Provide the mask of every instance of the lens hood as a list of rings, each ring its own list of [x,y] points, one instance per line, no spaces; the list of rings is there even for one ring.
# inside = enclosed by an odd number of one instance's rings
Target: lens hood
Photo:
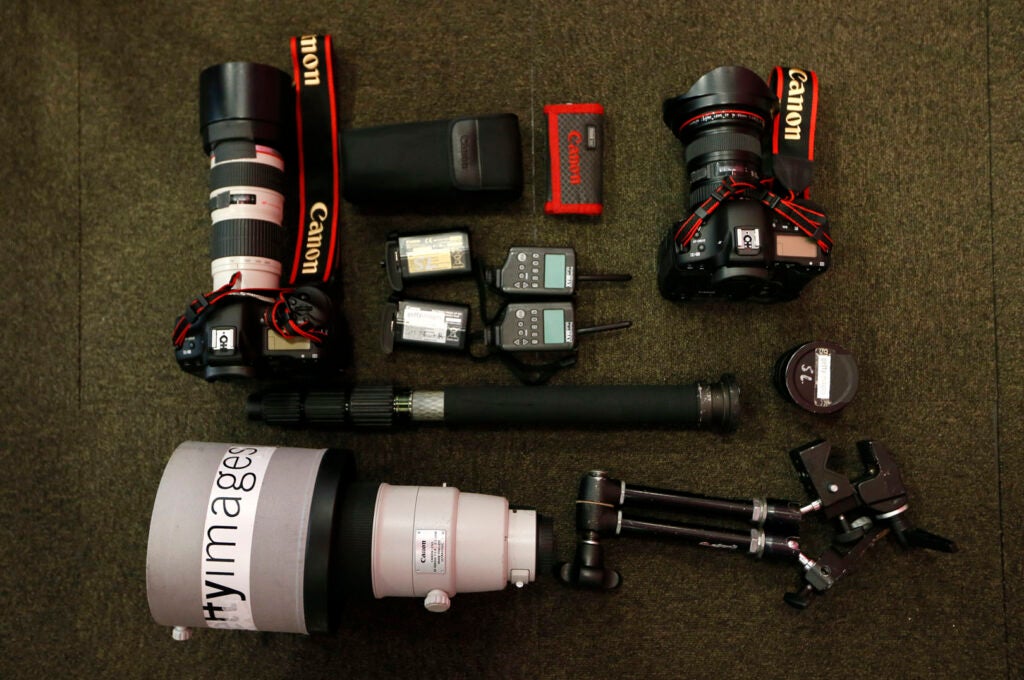
[[[225,140],[243,139],[265,144],[280,149],[284,131],[289,130],[294,114],[294,93],[289,75],[275,67],[251,62],[228,62],[208,67],[200,73],[199,104],[200,128],[205,151],[208,155],[215,144]]]
[[[778,100],[761,77],[752,71],[740,66],[720,66],[701,76],[686,93],[663,101],[663,121],[685,143],[683,135],[685,124],[700,113],[719,108],[745,111],[758,115],[766,124]]]

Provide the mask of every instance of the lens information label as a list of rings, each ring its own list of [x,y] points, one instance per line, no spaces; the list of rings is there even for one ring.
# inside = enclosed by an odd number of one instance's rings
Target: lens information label
[[[417,529],[415,533],[413,551],[415,573],[438,574],[445,574],[447,557],[446,530],[427,530]]]
[[[830,404],[831,390],[831,353],[826,349],[817,349],[815,357],[816,372],[815,391],[815,402],[824,405]]]
[[[447,305],[439,303],[428,303],[416,301],[402,300],[397,304],[397,314],[394,318],[394,323],[399,326],[399,332],[395,334],[396,341],[424,344],[439,345],[454,349],[463,349],[469,321],[470,310],[468,306]]]

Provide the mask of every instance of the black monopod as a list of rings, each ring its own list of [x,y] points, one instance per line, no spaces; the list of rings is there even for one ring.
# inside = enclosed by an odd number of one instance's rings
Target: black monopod
[[[357,386],[347,390],[271,391],[250,395],[247,405],[248,418],[274,425],[340,428],[349,427],[388,427],[403,423],[439,422],[451,426],[578,426],[631,427],[652,426],[709,429],[729,432],[736,428],[740,416],[739,389],[733,376],[726,374],[717,383],[701,382],[683,385],[587,386],[480,386],[417,390],[397,388],[393,386]]]

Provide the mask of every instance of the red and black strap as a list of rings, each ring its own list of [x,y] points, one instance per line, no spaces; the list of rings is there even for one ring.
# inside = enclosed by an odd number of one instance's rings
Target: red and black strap
[[[275,302],[265,315],[265,321],[280,335],[285,338],[303,337],[319,345],[329,337],[325,332],[309,321],[296,321],[289,304],[287,294],[293,291],[288,290],[280,292]]]
[[[769,85],[779,99],[780,109],[773,122],[772,139],[772,176],[787,190],[797,195],[802,194],[806,199],[813,179],[814,149],[818,100],[818,80],[815,72],[798,68],[777,66],[773,69]]]
[[[333,278],[338,244],[340,191],[338,125],[332,43],[329,35],[307,35],[290,39],[296,96],[296,126],[299,167],[298,224],[296,247],[289,280],[292,285],[307,283],[327,283]]]
[[[228,283],[213,291],[195,298],[190,302],[186,311],[178,320],[172,334],[172,341],[175,347],[181,347],[192,326],[198,318],[224,298],[236,291],[232,290],[241,277],[241,272],[235,272]]]
[[[328,335],[310,321],[296,321],[289,303],[289,296],[295,289],[234,289],[241,277],[241,272],[236,272],[226,284],[215,290],[192,300],[185,313],[177,321],[172,336],[172,342],[175,347],[181,347],[199,318],[231,296],[256,296],[273,303],[264,315],[264,322],[284,338],[302,337],[320,345]]]
[[[687,246],[696,233],[709,217],[726,201],[743,198],[759,201],[774,212],[795,225],[808,237],[814,240],[824,252],[829,252],[833,242],[829,232],[827,217],[806,199],[792,196],[785,198],[764,186],[760,186],[747,182],[739,182],[727,176],[722,181],[705,201],[690,213],[688,217],[678,223],[674,237],[675,241],[682,247]]]
[[[241,272],[235,272],[227,283],[213,291],[199,296],[191,301],[185,313],[178,318],[172,336],[172,342],[175,347],[182,347],[190,331],[198,319],[225,300],[233,296],[258,296],[268,298],[277,295],[283,298],[292,289],[239,289],[235,288],[241,278]],[[286,337],[296,335],[296,333],[282,334]]]

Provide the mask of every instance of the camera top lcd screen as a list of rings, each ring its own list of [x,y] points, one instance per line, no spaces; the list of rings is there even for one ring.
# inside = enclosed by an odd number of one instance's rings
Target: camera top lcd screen
[[[311,342],[307,339],[299,337],[284,337],[275,332],[268,329],[266,337],[267,351],[272,352],[303,351],[307,351],[311,349]]]
[[[818,248],[815,242],[808,238],[800,235],[788,234],[776,234],[776,254],[781,257],[806,258],[815,258],[819,256]]]

